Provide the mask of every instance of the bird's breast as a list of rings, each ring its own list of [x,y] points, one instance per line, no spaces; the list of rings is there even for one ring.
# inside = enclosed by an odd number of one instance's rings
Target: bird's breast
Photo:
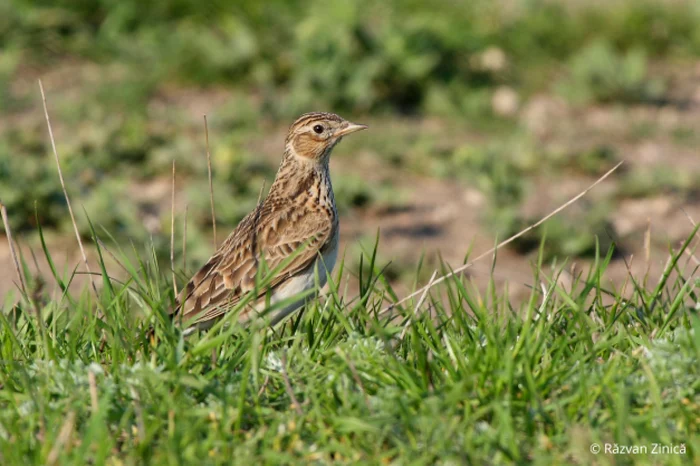
[[[326,285],[328,276],[332,271],[337,259],[338,247],[337,234],[325,252],[321,252],[321,256],[310,266],[305,270],[293,277],[291,277],[281,286],[274,291],[270,298],[270,305],[301,294],[315,286],[316,274],[318,274],[319,289]],[[304,304],[304,298],[301,298],[278,310],[271,319],[271,323],[273,326]]]
[[[271,303],[275,303],[302,293],[314,287],[315,285],[316,273],[318,273],[319,289],[323,287],[327,283],[328,275],[331,274],[337,259],[338,249],[338,241],[336,239],[331,241],[326,251],[321,251],[320,257],[314,261],[314,263],[305,270],[294,276],[287,279],[283,285],[277,288],[271,298]]]

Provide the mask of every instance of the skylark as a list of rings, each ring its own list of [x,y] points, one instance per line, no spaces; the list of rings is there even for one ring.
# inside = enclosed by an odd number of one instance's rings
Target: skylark
[[[333,113],[305,113],[290,126],[286,139],[284,155],[275,179],[265,200],[243,219],[210,259],[194,276],[178,296],[173,312],[176,322],[184,322],[188,331],[208,328],[224,315],[233,309],[248,292],[256,291],[249,305],[242,309],[238,319],[240,323],[249,321],[265,308],[267,302],[271,305],[314,288],[317,275],[320,287],[325,284],[337,258],[339,234],[339,222],[329,172],[329,157],[334,146],[346,135],[368,127],[349,122]],[[302,305],[304,297],[278,310],[269,319],[273,326]],[[256,289],[256,276],[261,269],[269,271],[281,268],[264,289]]]

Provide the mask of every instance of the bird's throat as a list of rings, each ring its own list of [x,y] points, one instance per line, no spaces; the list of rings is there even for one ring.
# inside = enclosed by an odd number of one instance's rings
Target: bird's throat
[[[312,160],[298,156],[291,151],[294,149],[288,148],[283,159],[271,188],[268,196],[288,198],[294,200],[300,196],[312,192],[318,195],[321,191],[325,191],[331,189],[329,168],[327,159],[323,160]]]

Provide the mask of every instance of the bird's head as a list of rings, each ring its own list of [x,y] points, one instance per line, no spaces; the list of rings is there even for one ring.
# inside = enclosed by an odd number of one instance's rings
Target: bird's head
[[[331,150],[345,135],[368,128],[366,125],[352,123],[335,114],[316,112],[302,115],[290,126],[286,142],[286,153],[314,163],[327,163]]]

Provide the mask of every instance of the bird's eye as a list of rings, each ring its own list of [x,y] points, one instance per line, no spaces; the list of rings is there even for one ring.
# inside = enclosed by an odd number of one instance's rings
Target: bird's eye
[[[321,134],[324,130],[324,127],[321,125],[315,125],[313,128],[313,129],[317,134]]]

